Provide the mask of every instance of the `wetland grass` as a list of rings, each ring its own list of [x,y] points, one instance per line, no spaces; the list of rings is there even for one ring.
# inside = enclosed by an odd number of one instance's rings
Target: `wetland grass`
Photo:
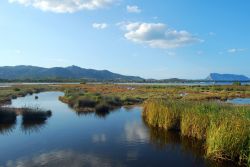
[[[14,123],[16,122],[16,118],[17,114],[16,113],[13,109],[2,107],[0,107],[0,124]]]
[[[181,135],[201,140],[203,142],[205,150],[205,157],[216,160],[229,160],[242,165],[249,166],[250,152],[250,106],[237,106],[215,102],[200,102],[176,100],[156,99],[145,101],[144,106],[143,117],[148,124],[153,127],[162,128],[166,130],[172,130],[174,129],[179,130]]]
[[[51,117],[52,113],[50,110],[46,111],[38,108],[22,108],[22,118],[23,122],[36,121],[43,121],[47,120],[47,118]]]
[[[16,116],[17,116],[15,112],[11,109],[7,108],[4,108],[0,107],[0,134],[8,133],[15,127],[16,121]]]

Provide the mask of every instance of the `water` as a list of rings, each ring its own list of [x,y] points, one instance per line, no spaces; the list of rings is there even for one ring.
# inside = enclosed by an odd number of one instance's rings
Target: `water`
[[[52,111],[52,117],[44,122],[28,126],[24,126],[20,117],[17,118],[16,124],[12,125],[0,125],[0,166],[23,166],[27,167],[32,166],[67,166],[76,167],[81,166],[96,167],[105,166],[103,167],[116,166],[120,167],[127,166],[135,167],[144,166],[148,167],[175,166],[194,166],[198,167],[215,166],[229,166],[232,164],[215,164],[202,158],[203,151],[199,141],[181,138],[179,134],[174,132],[167,132],[150,128],[145,124],[141,117],[141,107],[125,108],[121,108],[111,112],[107,115],[86,114],[82,115],[77,113],[66,105],[58,101],[58,97],[64,94],[60,92],[47,92],[45,93],[35,94],[13,100],[11,106],[16,107],[30,106],[43,108]],[[36,95],[40,99],[35,100]]]
[[[245,105],[250,105],[250,98],[234,98],[236,99],[227,100],[228,103],[236,104]]]
[[[33,82],[29,83],[21,82],[14,83],[16,82],[12,82],[8,83],[0,83],[0,88],[3,87],[11,87],[15,85],[58,85],[58,84],[62,85],[66,84],[65,85],[69,84],[73,85],[72,84],[76,85],[81,83],[78,82],[71,82],[73,83],[69,82],[62,82],[64,83],[60,82],[37,82],[31,83]]]
[[[162,83],[116,83],[114,84],[129,85],[151,85],[168,86],[204,86],[221,85],[231,85],[235,82],[211,82],[207,81],[209,82],[186,82],[178,83],[174,82]],[[250,85],[250,82],[243,82],[240,84],[245,85]]]
[[[113,84],[130,85],[157,85],[168,86],[166,85],[173,86],[204,86],[221,85],[231,85],[234,83],[232,82],[186,82],[180,83],[170,82],[168,83],[115,83]],[[33,83],[0,83],[0,88],[3,87],[12,87],[14,85],[54,85],[63,84],[67,85],[68,84],[74,84],[76,85],[81,83],[77,82],[70,83],[64,82],[65,83],[56,82],[47,82],[49,83],[42,82],[40,83],[37,82]],[[242,85],[250,85],[250,82],[242,82]],[[102,82],[98,83],[94,82],[96,83],[88,83],[91,84],[103,84]]]

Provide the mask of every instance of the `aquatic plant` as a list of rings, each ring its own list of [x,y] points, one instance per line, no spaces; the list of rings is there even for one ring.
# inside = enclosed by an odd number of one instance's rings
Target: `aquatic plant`
[[[1,107],[0,108],[0,133],[2,134],[10,132],[15,127],[16,119],[16,114],[14,110],[9,108]]]
[[[181,106],[183,105],[172,102],[174,101],[169,101],[162,99],[154,99],[152,100],[146,101],[144,104],[144,110],[143,115],[146,121],[147,122],[152,126],[162,128],[167,130],[171,130],[176,129],[174,130],[179,130],[180,126],[180,124]]]
[[[211,124],[207,132],[206,145],[207,151],[206,153],[207,157],[215,159],[227,159],[235,161],[241,164],[246,164],[248,160],[248,164],[249,162],[250,144],[249,146],[250,136],[250,121],[248,120],[240,114],[235,111],[237,110],[231,111],[222,111],[220,116],[218,120],[214,120]],[[242,108],[238,108],[238,110],[243,110]]]
[[[0,124],[13,123],[17,122],[16,121],[16,116],[17,116],[16,112],[12,109],[4,107],[0,107]]]
[[[143,117],[148,124],[153,127],[162,128],[166,130],[180,130],[182,136],[185,136],[202,140],[206,149],[206,157],[218,160],[231,160],[241,164],[249,164],[249,154],[250,148],[249,144],[250,136],[250,106],[237,106],[215,102],[199,102],[176,100],[156,99],[152,99],[145,102],[144,105]],[[177,127],[179,123],[179,129],[172,127]]]
[[[43,110],[38,108],[22,108],[22,118],[23,122],[36,121],[44,121],[52,115],[52,112],[49,110],[45,111],[47,110]]]

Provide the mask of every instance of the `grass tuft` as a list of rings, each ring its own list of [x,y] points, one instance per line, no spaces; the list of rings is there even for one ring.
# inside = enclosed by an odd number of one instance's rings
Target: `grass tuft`
[[[250,165],[250,106],[237,106],[216,102],[200,102],[177,100],[155,99],[145,101],[143,115],[145,121],[152,127],[162,128],[166,130],[179,130],[182,136],[185,136],[198,139],[203,141],[206,153],[206,157],[217,160],[230,160],[236,162],[241,165]]]

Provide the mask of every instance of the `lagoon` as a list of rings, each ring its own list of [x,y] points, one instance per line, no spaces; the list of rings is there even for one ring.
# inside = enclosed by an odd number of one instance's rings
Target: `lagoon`
[[[203,167],[222,166],[233,166],[233,164],[220,164],[207,160],[203,158],[203,151],[199,141],[192,140],[182,137],[176,132],[168,132],[151,128],[146,125],[141,116],[142,109],[140,106],[127,108],[123,107],[115,110],[106,115],[86,114],[79,114],[67,105],[58,100],[59,96],[63,96],[63,92],[44,92],[14,99],[9,107],[37,107],[52,111],[52,116],[44,122],[25,126],[22,121],[19,115],[16,122],[13,126],[0,125],[0,166],[23,166],[27,167],[32,166],[71,166],[75,167],[82,166],[94,167],[105,166],[130,166],[132,167],[145,166],[151,167],[156,166],[191,166]],[[38,95],[38,99],[34,98]]]

